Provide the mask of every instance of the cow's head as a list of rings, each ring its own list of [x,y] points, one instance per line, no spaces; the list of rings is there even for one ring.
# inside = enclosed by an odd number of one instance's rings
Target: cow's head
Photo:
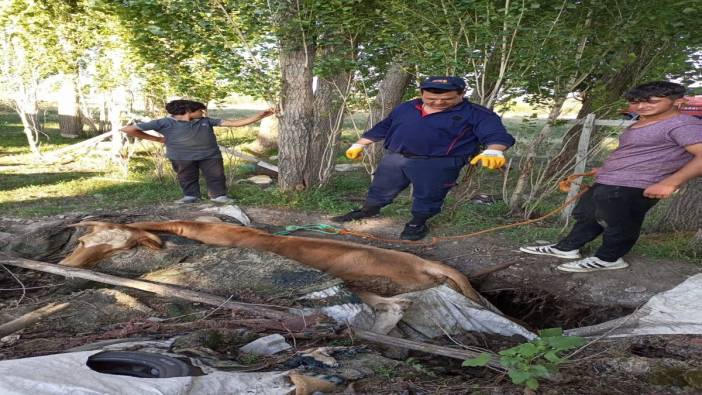
[[[91,227],[90,232],[84,235],[79,238],[79,244],[70,255],[63,259],[59,264],[74,267],[89,267],[96,262],[118,251],[132,248],[140,244],[153,249],[160,249],[162,245],[161,239],[156,235],[146,231],[130,227],[127,225],[93,221],[86,221],[68,226],[73,227]]]

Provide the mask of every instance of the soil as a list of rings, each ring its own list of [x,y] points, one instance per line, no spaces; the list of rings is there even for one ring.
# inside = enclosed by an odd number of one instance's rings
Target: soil
[[[635,256],[624,257],[630,265],[628,269],[582,274],[563,273],[554,269],[562,260],[524,254],[497,233],[454,241],[410,244],[300,231],[296,235],[339,239],[406,251],[430,259],[441,261],[465,273],[486,298],[508,315],[533,330],[553,327],[572,328],[595,324],[626,315],[658,293],[672,288],[702,269],[686,262],[654,261]],[[199,337],[201,344],[222,359],[237,359],[236,347],[264,333],[274,333],[263,320],[243,316],[233,321],[228,313],[184,301],[161,298],[132,290],[114,289],[6,266],[18,277],[14,279],[5,269],[0,276],[0,323],[53,301],[70,300],[78,302],[54,319],[50,319],[0,340],[0,360],[48,354],[103,340],[136,337],[162,338],[205,331],[211,335]],[[542,381],[538,393],[553,394],[690,394],[702,392],[702,336],[680,335],[599,339],[573,357],[552,380]],[[461,361],[412,352],[373,366],[370,373],[344,387],[347,393],[391,394],[512,394],[524,393],[522,388],[511,384],[507,376],[482,368],[461,368]],[[135,211],[75,213],[33,220],[0,217],[0,249],[13,254],[54,263],[76,246],[78,233],[63,226],[87,218],[117,222],[147,220],[192,219],[200,215],[198,204],[186,206],[152,206]],[[222,267],[211,261],[207,246],[196,246],[196,250],[172,248],[158,253],[142,248],[123,252],[103,261],[94,269],[127,277],[146,275],[145,267],[134,268],[133,262],[148,262],[148,275],[161,281],[206,267],[206,273],[217,273],[222,281],[214,284],[211,277],[192,277],[187,286],[244,301],[288,305],[285,291],[275,292],[270,283],[252,285],[229,277]],[[251,207],[244,209],[255,226],[274,233],[289,225],[334,224],[319,214]],[[382,239],[395,239],[405,223],[380,217],[344,225],[350,230],[372,234]],[[498,351],[522,342],[518,339],[470,333],[455,339],[435,339],[436,344],[452,345],[456,342]],[[296,349],[350,343],[348,337],[322,324],[323,333],[294,339]],[[334,280],[301,270],[288,280],[330,285]],[[217,250],[218,258],[258,263],[245,253]],[[281,360],[257,361],[257,368],[285,368]],[[389,356],[391,351],[368,343],[369,350]],[[170,238],[171,245],[188,245],[188,240]],[[212,343],[211,331],[218,340],[223,336],[230,340]],[[165,262],[174,265],[164,270]],[[278,262],[285,267],[290,262]]]

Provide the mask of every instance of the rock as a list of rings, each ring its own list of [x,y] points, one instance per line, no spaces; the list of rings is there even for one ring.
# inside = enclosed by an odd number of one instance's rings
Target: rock
[[[12,239],[14,235],[10,233],[2,232],[0,230],[0,247],[2,247],[6,245]]]
[[[257,185],[270,185],[273,181],[271,177],[267,175],[255,175],[257,176],[253,176],[246,179],[244,180],[253,183]]]
[[[335,171],[340,172],[346,172],[353,171],[355,170],[363,167],[363,165],[358,163],[354,163],[352,164],[339,164],[335,165]]]
[[[244,353],[262,356],[268,356],[292,348],[285,340],[285,338],[279,334],[273,334],[258,339],[240,348],[239,350]]]
[[[480,193],[475,195],[474,195],[470,198],[470,202],[476,204],[492,204],[501,199],[497,196]]]
[[[231,205],[217,206],[203,209],[201,210],[210,213],[214,213],[228,216],[237,220],[241,224],[245,226],[249,226],[251,224],[251,220],[241,208],[235,205]]]

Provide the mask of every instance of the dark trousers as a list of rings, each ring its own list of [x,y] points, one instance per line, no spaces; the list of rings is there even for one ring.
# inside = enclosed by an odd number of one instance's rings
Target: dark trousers
[[[222,158],[211,158],[213,159],[196,160],[192,161],[184,160],[171,160],[172,165],[177,174],[177,178],[184,195],[189,196],[200,197],[199,178],[199,174],[201,170],[206,182],[208,197],[213,198],[227,194],[223,160]]]
[[[413,187],[413,194],[412,215],[419,218],[428,218],[439,213],[446,195],[455,184],[462,168],[466,163],[466,158],[460,157],[406,157],[397,153],[387,153],[381,161],[375,173],[365,202],[366,206],[382,207],[391,203],[397,195],[411,183]]]
[[[566,251],[578,249],[602,233],[602,245],[594,255],[605,261],[611,262],[615,261],[629,252],[636,242],[640,234],[641,226],[648,210],[656,204],[659,200],[643,197],[643,189],[599,184],[594,184],[580,199],[573,212],[573,217],[576,221],[569,234],[565,238],[555,245],[557,249]]]

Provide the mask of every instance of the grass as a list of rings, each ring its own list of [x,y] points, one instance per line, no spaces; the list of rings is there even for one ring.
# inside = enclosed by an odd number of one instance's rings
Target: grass
[[[33,160],[29,153],[19,120],[15,114],[0,109],[0,212],[15,217],[32,218],[76,212],[129,209],[173,201],[181,195],[170,166],[156,145],[146,144],[132,157],[126,170],[110,164],[102,158],[85,155],[70,163],[48,165]],[[326,187],[300,192],[282,192],[274,186],[265,187],[236,181],[250,176],[253,170],[250,164],[225,160],[231,195],[243,206],[271,207],[329,214],[339,214],[360,206],[365,196],[370,180],[364,171],[338,173]],[[451,235],[464,234],[518,221],[505,215],[509,211],[505,203],[475,204],[455,201],[455,196],[450,194],[443,212],[432,221],[434,235]],[[692,235],[684,234],[643,234],[633,253],[657,259],[674,259],[698,262],[699,258],[688,248],[687,241]],[[566,230],[558,220],[550,220],[543,223],[503,230],[491,234],[515,245],[533,243],[538,240],[553,241],[561,237]],[[77,142],[59,136],[54,112],[49,111],[44,115],[46,135],[41,137],[42,151],[47,151]],[[252,142],[255,138],[256,127],[231,128],[217,134],[221,144],[232,147]],[[410,217],[411,199],[406,190],[394,203],[383,209],[383,215],[403,219]],[[501,179],[499,174],[481,170],[478,174],[481,193],[501,196]],[[212,110],[211,117],[237,118],[253,114],[257,110]],[[510,128],[525,136],[534,132],[540,125],[513,123]],[[542,213],[561,205],[564,195],[554,194],[543,204]],[[355,141],[357,134],[349,126],[342,135],[342,145]],[[363,126],[365,122],[362,115],[354,115],[356,124]],[[349,162],[341,155],[337,158],[339,163]],[[592,242],[588,249],[592,251],[598,244]],[[157,163],[161,163],[161,172],[156,172]]]

